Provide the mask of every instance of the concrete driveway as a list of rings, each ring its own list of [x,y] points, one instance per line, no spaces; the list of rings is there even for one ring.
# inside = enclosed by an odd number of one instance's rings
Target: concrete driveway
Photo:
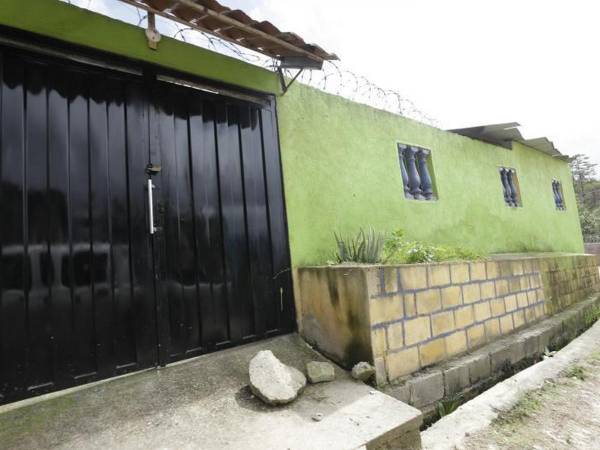
[[[252,395],[248,387],[248,361],[261,349],[269,349],[284,362],[304,371],[306,361],[324,359],[311,349],[296,335],[290,335],[204,356],[161,369],[148,371],[112,380],[50,398],[0,407],[0,447],[15,449],[61,448],[107,449],[111,448],[142,449],[300,449],[353,449],[366,445],[369,449],[378,447],[380,443],[418,429],[421,419],[419,411],[349,377],[346,372],[338,368],[334,382],[308,386],[300,398],[289,406],[275,408],[266,406]],[[323,413],[324,419],[318,422],[311,419],[315,413]]]

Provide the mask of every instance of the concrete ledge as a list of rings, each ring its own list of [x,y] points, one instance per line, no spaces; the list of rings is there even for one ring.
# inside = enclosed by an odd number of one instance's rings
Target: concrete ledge
[[[588,312],[600,305],[600,296],[594,296],[550,318],[522,331],[496,341],[474,352],[403,379],[399,383],[383,388],[384,392],[423,411],[426,419],[434,414],[439,401],[461,398],[471,398],[495,383],[534,361],[540,360],[546,348],[560,348],[574,338],[589,325],[586,321]]]
[[[600,343],[600,321],[578,338],[574,340],[556,354],[553,358],[549,358],[518,373],[514,376],[496,385],[481,395],[459,407],[455,412],[444,417],[421,434],[423,448],[440,450],[461,448],[462,443],[467,434],[472,434],[488,426],[497,417],[500,412],[509,410],[528,392],[542,387],[546,380],[558,377],[563,371],[578,361],[597,351]]]

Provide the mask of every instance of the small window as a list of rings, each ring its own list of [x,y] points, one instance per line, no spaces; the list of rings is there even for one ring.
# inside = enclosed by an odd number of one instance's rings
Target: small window
[[[559,210],[565,210],[566,208],[563,195],[562,184],[561,182],[557,180],[553,180],[552,183],[552,189],[556,208]]]
[[[511,168],[501,167],[500,170],[500,178],[503,190],[504,198],[506,205],[510,207],[520,207],[522,206],[520,190],[518,179],[516,172],[516,170]]]
[[[405,197],[410,199],[421,200],[436,200],[434,181],[432,176],[431,163],[431,151],[427,149],[415,146],[402,144],[398,143],[398,149],[399,161],[400,165]]]

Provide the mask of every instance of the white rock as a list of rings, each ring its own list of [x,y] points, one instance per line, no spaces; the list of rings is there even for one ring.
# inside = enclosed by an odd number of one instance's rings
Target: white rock
[[[289,403],[296,399],[299,394],[306,384],[306,377],[301,372],[294,368],[281,363],[270,350],[264,350],[257,353],[250,362],[249,368],[250,384],[252,392],[267,404],[276,405],[281,405]]]
[[[375,368],[370,364],[366,362],[359,362],[353,367],[352,372],[352,377],[356,379],[364,382],[369,380],[375,373]]]
[[[335,379],[335,370],[332,364],[327,362],[311,361],[306,364],[307,375],[308,379],[311,383],[315,383],[331,381]]]
[[[313,420],[318,422],[322,420],[324,416],[322,413],[316,413],[312,416],[312,420]]]

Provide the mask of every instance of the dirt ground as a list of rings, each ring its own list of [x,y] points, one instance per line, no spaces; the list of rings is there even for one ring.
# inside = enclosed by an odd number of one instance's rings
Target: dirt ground
[[[510,411],[500,414],[490,427],[468,437],[461,448],[477,450],[490,449],[536,449],[600,449],[600,350],[586,360],[582,361],[566,370],[561,378],[547,382],[543,388],[529,393]]]

